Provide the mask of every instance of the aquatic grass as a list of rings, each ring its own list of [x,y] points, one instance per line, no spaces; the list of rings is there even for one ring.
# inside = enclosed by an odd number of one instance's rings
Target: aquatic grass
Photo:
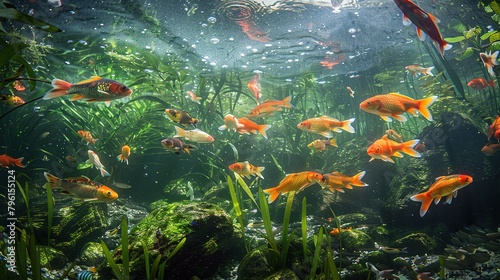
[[[445,270],[444,261],[445,259],[444,255],[439,255],[439,266],[440,264],[439,276],[441,279],[445,279]]]
[[[269,265],[276,270],[279,268],[280,260],[280,252],[272,230],[272,223],[270,214],[269,210],[269,206],[265,195],[261,188],[259,188],[258,193],[258,197],[260,208],[260,210],[263,221],[266,234],[266,239],[270,248],[268,248],[269,255],[268,259]]]
[[[321,227],[317,235],[314,235],[314,240],[315,248],[313,257],[312,262],[312,264],[308,279],[315,279],[316,273],[317,268],[320,262],[320,255],[323,241],[324,229],[325,228]]]
[[[118,280],[129,280],[129,266],[128,233],[128,227],[127,218],[123,216],[121,224],[121,243],[122,269],[119,268],[117,264],[113,258],[109,249],[103,240],[101,240],[101,246],[105,255],[107,261],[112,270],[114,275],[116,276]]]
[[[45,187],[47,195],[47,225],[47,245],[50,246],[50,237],[52,228],[53,216],[54,199],[51,187],[49,183],[45,183]]]
[[[235,187],[231,178],[230,175],[227,175],[228,188],[229,188],[231,199],[233,204],[233,208],[236,214],[236,216],[241,228],[243,239],[245,246],[246,251],[249,252],[249,247],[246,240],[245,229],[245,224],[243,218],[243,214],[240,206],[241,196],[237,196]]]
[[[309,252],[307,244],[307,217],[306,210],[307,206],[306,197],[304,197],[302,201],[301,216],[301,228],[302,242],[302,246],[304,261],[308,261],[308,252]]]
[[[282,226],[281,248],[280,257],[281,255],[279,266],[279,268],[284,268],[286,264],[287,259],[291,241],[293,238],[293,230],[289,237],[288,233],[290,221],[291,212],[293,204],[294,197],[295,195],[295,191],[290,191],[292,192],[288,192],[283,221]]]

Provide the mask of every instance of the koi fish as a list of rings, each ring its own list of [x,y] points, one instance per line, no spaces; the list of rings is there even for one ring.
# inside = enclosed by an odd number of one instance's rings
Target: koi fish
[[[416,26],[417,34],[420,40],[423,41],[425,40],[425,35],[428,35],[439,49],[442,56],[444,56],[444,51],[451,49],[452,46],[445,41],[444,41],[438,28],[436,24],[440,22],[436,17],[431,14],[426,12],[416,4],[409,0],[393,0],[396,4],[403,13],[403,24],[408,27],[412,23]]]
[[[398,93],[391,93],[387,94],[377,95],[367,99],[360,104],[360,108],[366,112],[378,115],[384,120],[388,122],[392,121],[391,117],[392,117],[401,122],[408,120],[401,114],[407,112],[415,116],[419,111],[427,120],[432,121],[433,119],[428,107],[434,103],[438,97],[434,96],[419,100],[416,100]]]
[[[80,137],[86,142],[87,142],[87,146],[90,142],[92,144],[96,144],[94,143],[99,139],[94,139],[92,136],[90,131],[78,130],[77,132]]]
[[[347,120],[341,121],[335,119],[328,116],[319,116],[321,117],[311,118],[303,121],[297,125],[298,128],[305,131],[318,134],[331,139],[333,135],[332,131],[340,133],[341,129],[346,131],[350,133],[355,133],[354,129],[350,124],[355,121],[355,117]]]
[[[237,118],[231,114],[227,114],[224,118],[224,125],[220,126],[218,129],[222,131],[222,130],[229,129],[227,130],[233,129],[233,131],[237,131],[238,129],[239,128],[244,126],[242,125],[240,125]]]
[[[128,159],[130,155],[131,151],[131,149],[128,145],[124,145],[121,150],[122,151],[120,155],[117,156],[117,159],[122,162],[124,162],[124,160],[127,164],[128,166]]]
[[[47,172],[44,172],[44,175],[47,181],[50,185],[53,190],[59,189],[62,190],[61,193],[73,196],[77,199],[80,199],[86,202],[92,201],[97,202],[109,202],[114,200],[118,198],[118,195],[115,191],[108,187],[99,183],[92,181],[88,178],[84,177],[71,178],[61,179]]]
[[[165,113],[169,118],[171,120],[174,122],[184,125],[192,125],[196,127],[197,123],[198,125],[199,120],[190,116],[188,112],[181,110],[171,109],[167,109],[166,108]]]
[[[318,139],[308,144],[307,147],[312,150],[319,151],[323,151],[327,149],[327,147],[334,146],[334,147],[338,147],[336,141],[336,139],[326,140],[322,140]]]
[[[348,86],[347,85],[347,90],[350,96],[350,97],[354,98],[354,94],[355,92]]]
[[[265,168],[266,167],[260,167],[254,166],[247,161],[243,161],[245,162],[238,162],[231,164],[228,168],[232,171],[244,177],[246,177],[250,178],[250,175],[257,176],[258,176],[263,179],[265,179],[264,178],[261,173]]]
[[[331,235],[335,236],[340,234],[341,232],[350,231],[352,230],[352,227],[342,228],[337,228],[339,227],[335,228],[330,231],[330,235]]]
[[[403,140],[402,136],[395,131],[396,130],[390,129],[388,130],[386,130],[386,135],[390,136],[395,139],[396,139],[400,142],[403,142]]]
[[[492,125],[489,126],[488,136],[488,140],[493,136],[500,141],[500,116],[497,115],[495,119],[492,124]]]
[[[495,80],[489,80],[489,81],[481,77],[476,78],[472,79],[467,83],[467,86],[477,90],[482,90],[488,87],[495,87],[496,85],[496,84]]]
[[[0,167],[2,167],[8,169],[10,165],[15,166],[19,166],[17,167],[25,168],[25,167],[22,163],[22,162],[24,159],[24,157],[21,157],[16,159],[6,154],[2,154],[4,155],[0,155]]]
[[[8,106],[18,106],[24,104],[25,104],[25,102],[21,97],[10,94],[1,94],[0,97],[0,102],[1,102]]]
[[[57,79],[52,79],[52,84],[53,88],[44,95],[43,100],[51,99],[67,95],[73,95],[71,101],[83,99],[88,102],[104,101],[108,107],[110,105],[110,101],[130,96],[132,94],[132,90],[123,84],[113,80],[105,79],[98,76],[94,76],[89,79],[81,81],[75,84],[72,84],[63,80]]]
[[[276,111],[282,111],[284,107],[285,108],[294,108],[294,106],[290,103],[291,101],[291,96],[289,96],[281,100],[272,100],[266,101],[261,104],[257,105],[248,115],[249,118],[251,118],[266,117],[271,115]]]
[[[181,128],[176,126],[175,129],[176,133],[177,134],[172,137],[177,137],[184,138],[191,141],[199,143],[210,143],[214,142],[214,138],[207,133],[202,131],[198,129],[190,130],[185,130]]]
[[[259,72],[258,74],[257,72],[249,82],[247,86],[252,93],[256,99],[258,104],[260,104],[260,100],[262,96],[261,91],[261,86],[259,82],[260,76]]]
[[[93,165],[96,169],[100,170],[101,174],[102,177],[109,176],[111,176],[105,169],[98,156],[94,151],[90,150],[88,150],[89,161],[88,159],[87,162],[88,163]]]
[[[495,144],[489,143],[485,145],[481,150],[482,153],[488,156],[491,156],[497,152],[500,151],[500,144]]]
[[[201,98],[196,96],[196,94],[194,92],[190,91],[186,91],[186,98],[188,98],[195,102],[199,104],[201,104],[200,102]]]
[[[235,22],[242,28],[242,32],[246,34],[249,39],[260,42],[267,42],[271,41],[271,40],[266,33],[260,30],[258,30],[253,22],[248,20],[239,20]]]
[[[426,68],[422,67],[417,64],[413,64],[405,67],[406,71],[412,73],[416,78],[419,74],[423,74],[425,76],[434,76],[432,72],[431,72],[434,68],[434,66]]]
[[[399,143],[389,139],[386,134],[380,139],[376,140],[373,144],[368,147],[367,152],[371,157],[370,161],[376,159],[380,159],[384,161],[394,163],[394,160],[390,157],[403,157],[403,153],[415,157],[421,157],[420,153],[413,149],[418,143],[421,140],[417,139],[411,140],[403,143]]]
[[[446,197],[446,203],[451,204],[453,197],[457,197],[457,191],[473,182],[473,178],[467,175],[457,174],[453,175],[445,176],[438,177],[434,183],[431,186],[428,191],[410,197],[410,199],[414,201],[421,202],[420,215],[422,218],[426,213],[434,199],[435,204],[438,204],[442,197]]]
[[[196,148],[195,146],[189,144],[185,144],[181,139],[173,137],[170,138],[162,139],[161,144],[165,149],[173,152],[177,154],[178,155],[180,155],[180,151],[184,151],[190,155],[191,155],[190,150]]]
[[[246,134],[252,133],[255,134],[258,132],[267,140],[267,136],[266,131],[272,126],[270,125],[265,125],[267,124],[260,125],[252,121],[245,117],[244,117],[237,119],[239,127],[238,127],[237,131],[241,134],[245,133]]]
[[[305,171],[303,172],[293,173],[289,174],[280,182],[278,186],[271,188],[263,190],[266,194],[269,194],[268,200],[269,204],[276,200],[279,195],[283,193],[287,193],[293,191],[299,192],[307,187],[312,185],[317,182],[319,182],[324,178],[319,172]]]
[[[494,77],[496,76],[494,69],[495,66],[499,65],[498,60],[498,55],[500,51],[495,51],[494,53],[488,52],[490,53],[483,52],[485,53],[480,53],[480,57],[484,65],[487,69],[490,75]]]
[[[329,174],[323,174],[323,178],[319,184],[324,188],[328,188],[332,192],[338,191],[344,193],[343,188],[352,189],[354,188],[351,186],[363,187],[369,185],[361,181],[367,171],[363,171],[351,177],[337,172],[333,172]]]

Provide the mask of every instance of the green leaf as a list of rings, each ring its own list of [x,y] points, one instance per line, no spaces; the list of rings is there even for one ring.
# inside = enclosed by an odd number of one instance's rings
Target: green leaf
[[[486,40],[492,35],[495,33],[499,32],[495,30],[488,32],[480,36],[480,39],[484,41],[485,40]]]
[[[86,169],[92,167],[92,163],[83,162],[79,164],[78,163],[77,169],[79,170]]]
[[[456,58],[456,60],[460,61],[465,59],[473,55],[474,51],[473,48],[469,47],[470,48],[467,48],[461,56]]]
[[[20,21],[27,24],[31,25],[39,29],[49,32],[61,32],[62,30],[57,27],[40,20],[39,20],[21,12],[13,8],[3,8],[5,9],[0,9],[0,18],[2,18]]]
[[[462,41],[465,40],[465,36],[458,36],[456,37],[444,38],[445,41],[449,43],[457,43]]]
[[[4,42],[3,47],[0,51],[0,67],[6,64],[10,61],[12,57],[28,46],[27,44],[23,43],[19,43],[7,44],[7,46]]]

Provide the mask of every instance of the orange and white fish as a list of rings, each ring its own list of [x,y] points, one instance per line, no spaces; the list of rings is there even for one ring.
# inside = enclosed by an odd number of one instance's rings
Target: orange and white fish
[[[298,128],[305,131],[318,134],[331,139],[333,135],[332,131],[340,133],[341,129],[346,131],[350,133],[355,133],[354,129],[350,124],[355,121],[355,118],[347,119],[349,120],[340,121],[334,118],[327,116],[319,116],[321,117],[311,118],[303,121],[297,125]]]
[[[497,115],[495,119],[492,124],[492,125],[489,126],[488,137],[488,141],[492,136],[500,141],[500,116]]]
[[[427,120],[432,121],[433,119],[428,107],[434,103],[438,97],[434,96],[419,100],[416,100],[398,93],[391,93],[387,94],[377,95],[367,99],[360,104],[361,109],[367,112],[378,115],[384,120],[388,122],[392,122],[391,116],[401,122],[408,120],[402,114],[406,112],[416,115],[419,111]]]
[[[495,144],[489,143],[485,145],[481,150],[482,153],[488,156],[491,156],[499,151],[500,151],[500,144]]]
[[[238,120],[235,116],[231,114],[227,114],[224,118],[224,125],[218,127],[218,129],[222,131],[223,130],[228,129],[228,130],[232,129],[233,131],[237,131],[241,126],[241,128],[244,126],[239,124]]]
[[[254,166],[247,161],[243,161],[245,162],[238,162],[231,164],[228,168],[232,171],[244,177],[246,177],[250,178],[250,175],[257,176],[258,176],[263,179],[265,179],[264,178],[261,173],[265,168],[266,167],[260,167]]]
[[[319,151],[323,151],[327,149],[327,147],[334,146],[334,147],[338,147],[337,142],[336,144],[336,139],[327,140],[323,140],[319,139],[317,140],[315,140],[307,145],[308,148],[312,150]]]
[[[372,144],[368,147],[367,152],[371,157],[370,161],[376,159],[380,159],[384,161],[394,163],[394,160],[390,157],[403,157],[403,153],[415,157],[421,157],[420,153],[413,149],[419,142],[421,140],[417,139],[411,140],[403,143],[399,143],[389,139],[386,134],[382,138],[377,140]]]
[[[214,138],[207,133],[202,131],[198,129],[190,130],[185,130],[179,127],[175,126],[176,135],[172,136],[177,137],[184,138],[191,141],[199,143],[210,143],[214,142]]]
[[[190,155],[191,155],[191,149],[196,149],[196,147],[192,145],[188,144],[185,144],[181,139],[173,137],[168,137],[170,138],[166,138],[161,141],[161,145],[167,150],[171,151],[179,155],[181,151],[184,151]]]
[[[128,166],[128,159],[131,153],[131,149],[128,145],[124,145],[121,150],[121,154],[117,156],[117,159],[122,162],[124,162],[124,160],[127,164]]]
[[[362,180],[367,171],[363,171],[351,177],[338,172],[334,172],[327,174],[323,174],[323,178],[319,184],[324,188],[328,188],[332,192],[338,191],[344,193],[343,188],[352,189],[354,188],[351,186],[363,187],[369,185],[365,183]]]
[[[256,99],[258,104],[260,104],[260,100],[262,96],[261,91],[261,86],[259,82],[260,76],[259,72],[258,74],[257,72],[249,82],[247,86],[252,93]]]
[[[451,204],[453,197],[456,197],[459,189],[463,188],[473,182],[473,178],[471,176],[459,174],[453,174],[455,175],[444,176],[438,177],[434,183],[431,186],[428,191],[410,197],[411,200],[421,202],[420,215],[422,218],[426,213],[434,199],[435,204],[438,204],[442,197],[446,197],[446,203]]]
[[[104,101],[108,107],[111,100],[127,97],[132,94],[132,90],[123,84],[113,80],[105,79],[98,76],[94,76],[89,79],[81,81],[75,84],[72,84],[63,80],[57,79],[52,79],[52,84],[53,88],[44,95],[43,99],[46,100],[67,95],[73,95],[71,101],[82,99],[86,100],[87,102]]]
[[[297,192],[301,191],[307,187],[312,185],[317,182],[319,182],[324,178],[321,174],[317,172],[307,171],[302,172],[287,174],[285,178],[276,187],[263,190],[266,194],[269,194],[268,200],[269,204],[276,200],[279,195],[283,193],[287,193],[293,191],[297,191]]]
[[[403,142],[403,140],[402,136],[395,131],[396,130],[390,129],[388,130],[386,130],[386,135],[390,136],[394,139],[396,139],[400,142]]]
[[[267,140],[267,136],[266,131],[272,126],[264,124],[260,125],[252,121],[245,117],[241,118],[237,119],[239,128],[236,130],[241,134],[245,133],[246,134],[252,133],[255,134],[258,132]]]
[[[496,76],[494,69],[495,66],[499,65],[498,60],[498,56],[500,51],[495,51],[494,53],[489,52],[489,53],[483,52],[485,53],[480,53],[480,57],[484,65],[487,69],[490,75],[494,77],[495,76]]]
[[[26,168],[25,167],[22,163],[24,157],[21,157],[16,159],[6,154],[2,154],[4,155],[0,155],[0,167],[6,168],[8,169],[10,165],[15,166],[17,166],[22,168]]]
[[[111,176],[105,169],[98,156],[94,151],[90,150],[88,150],[88,154],[89,160],[86,161],[91,164],[97,169],[100,170],[101,174],[102,177],[109,176]]]
[[[90,142],[92,144],[96,144],[94,143],[99,139],[94,139],[92,136],[90,131],[78,130],[77,132],[80,137],[86,142],[87,142],[87,146]]]
[[[434,66],[425,68],[420,66],[417,64],[412,64],[405,67],[406,71],[412,73],[416,78],[419,74],[423,74],[425,76],[434,76],[432,72],[432,71],[434,68]]]
[[[355,92],[348,86],[347,85],[347,90],[350,96],[350,97],[354,98],[354,94]]]
[[[25,102],[21,97],[15,95],[9,94],[1,94],[0,97],[0,102],[1,102],[8,106],[18,106],[26,103]]]
[[[291,96],[289,96],[281,100],[272,100],[266,101],[261,104],[257,105],[248,115],[249,118],[251,118],[266,117],[271,115],[276,111],[282,111],[284,107],[285,108],[294,108],[294,106],[290,103],[291,101]]]
[[[118,194],[110,188],[97,182],[92,181],[88,178],[84,177],[71,178],[61,179],[45,171],[44,175],[47,181],[50,185],[52,190],[60,189],[61,193],[73,196],[76,199],[80,199],[86,202],[92,201],[95,202],[109,202],[114,200],[118,198]]]
[[[200,104],[200,102],[201,98],[196,96],[196,94],[194,92],[190,91],[186,91],[186,98],[188,98],[197,103]]]

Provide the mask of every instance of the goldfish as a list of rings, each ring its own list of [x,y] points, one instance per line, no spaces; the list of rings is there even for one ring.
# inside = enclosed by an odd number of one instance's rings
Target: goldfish
[[[354,94],[355,92],[348,86],[347,85],[347,90],[350,96],[350,97],[354,98]]]
[[[25,102],[21,97],[10,94],[1,94],[0,97],[0,102],[1,102],[8,106],[18,106],[24,104],[25,104]]]
[[[370,162],[374,159],[380,159],[384,161],[394,163],[394,160],[390,157],[404,157],[400,152],[407,154],[414,157],[421,157],[420,153],[413,149],[418,143],[421,140],[417,139],[411,140],[403,143],[399,143],[389,139],[386,134],[380,139],[376,140],[373,144],[368,147],[367,152],[371,157]]]
[[[497,152],[500,151],[500,144],[495,144],[489,143],[485,145],[481,150],[482,153],[488,156],[491,156]]]
[[[210,143],[214,142],[214,138],[205,132],[202,131],[198,129],[190,130],[185,130],[181,128],[176,126],[175,129],[177,134],[172,137],[177,137],[184,138],[191,141],[199,143]]]
[[[87,142],[87,146],[90,142],[92,144],[96,144],[94,143],[99,139],[94,139],[92,136],[90,131],[78,130],[77,132],[80,137],[86,142]]]
[[[17,80],[11,83],[11,86],[17,91],[23,91],[25,90],[25,86],[23,85],[21,81]]]
[[[245,20],[237,20],[236,23],[242,28],[242,32],[246,34],[249,39],[260,42],[267,42],[271,41],[271,40],[266,33],[256,28],[255,24],[252,21],[244,19]]]
[[[305,171],[303,172],[293,173],[289,174],[280,182],[278,186],[271,188],[263,190],[266,194],[269,194],[268,200],[269,204],[276,200],[279,195],[283,193],[287,193],[293,191],[301,191],[307,187],[312,185],[317,182],[319,182],[324,178],[319,172]]]
[[[351,177],[337,172],[333,172],[329,174],[322,174],[323,178],[319,184],[324,188],[328,188],[332,192],[336,191],[340,192],[344,192],[343,188],[352,189],[354,188],[351,186],[363,187],[369,185],[361,181],[366,173],[367,172],[363,171]]]
[[[486,88],[487,87],[495,87],[496,85],[495,80],[489,80],[489,81],[481,77],[476,78],[472,79],[467,83],[467,86],[477,90],[482,90]]]
[[[321,140],[319,139],[312,142],[307,145],[308,148],[317,151],[323,151],[327,149],[327,147],[334,146],[334,147],[338,147],[337,142],[336,144],[336,139],[326,140]]]
[[[25,167],[22,163],[22,162],[24,159],[24,157],[21,157],[16,159],[6,154],[2,154],[4,155],[0,155],[0,167],[9,168],[9,166],[17,166],[22,168],[26,168]]]
[[[417,34],[420,40],[424,42],[426,34],[430,37],[436,46],[439,50],[441,55],[444,56],[444,51],[449,50],[452,46],[445,41],[442,37],[438,27],[436,24],[440,22],[436,17],[431,14],[426,12],[416,4],[409,0],[393,0],[396,4],[403,13],[403,25],[408,26],[412,23],[416,26]]]
[[[361,109],[367,112],[378,115],[384,120],[388,122],[392,122],[391,116],[401,122],[408,120],[402,114],[406,112],[416,115],[418,110],[427,120],[432,121],[433,119],[428,107],[434,103],[438,97],[434,96],[419,100],[416,100],[398,93],[388,93],[390,94],[377,95],[363,101],[360,105]]]
[[[180,110],[172,109],[167,109],[166,108],[165,113],[169,118],[171,120],[177,123],[185,125],[192,125],[196,127],[197,123],[198,125],[199,120],[190,116],[188,112]]]
[[[122,151],[120,155],[116,156],[118,157],[116,158],[122,162],[124,162],[124,160],[127,164],[128,166],[128,159],[130,155],[131,151],[131,149],[128,145],[124,145],[121,150]]]
[[[92,181],[88,178],[84,177],[71,178],[61,179],[47,172],[44,172],[44,175],[52,190],[58,189],[62,190],[61,193],[73,196],[77,199],[80,199],[86,202],[92,201],[97,202],[109,202],[114,200],[118,198],[118,195],[115,191],[108,187],[99,183]]]
[[[255,134],[258,132],[267,140],[267,136],[266,131],[272,126],[270,125],[265,125],[267,124],[260,125],[252,121],[245,117],[244,117],[237,119],[239,127],[238,127],[237,131],[241,134],[245,133],[246,134],[252,133]]]
[[[330,235],[331,235],[335,236],[340,234],[341,232],[350,231],[352,230],[352,227],[342,228],[337,228],[339,227],[335,228],[330,231]]]
[[[426,68],[422,67],[417,64],[413,64],[405,67],[406,71],[412,73],[416,78],[419,74],[423,74],[425,76],[434,76],[432,72],[431,72],[434,68],[434,66]]]
[[[246,177],[250,178],[250,175],[257,176],[258,176],[263,179],[265,179],[264,178],[261,173],[265,168],[266,167],[260,167],[254,166],[247,161],[243,161],[245,162],[238,162],[231,164],[228,168],[232,171],[244,177]]]
[[[490,53],[483,52],[485,53],[480,53],[480,57],[484,65],[487,69],[490,75],[494,77],[496,76],[494,69],[495,66],[499,65],[498,62],[498,55],[500,51],[495,51],[494,53],[488,52]]]
[[[180,155],[180,151],[184,151],[190,155],[191,155],[190,150],[196,148],[196,147],[192,145],[186,144],[180,139],[178,138],[172,137],[170,138],[162,139],[161,144],[165,149],[173,152],[177,154],[178,155]]]
[[[239,130],[237,129],[244,126],[242,125],[240,125],[237,118],[231,114],[227,114],[224,118],[224,125],[220,126],[219,127],[218,129],[222,131],[222,130],[229,129],[229,130],[232,129],[235,131]]]
[[[421,202],[420,215],[422,218],[426,213],[434,199],[435,204],[438,204],[442,197],[446,197],[446,203],[451,204],[453,197],[456,197],[458,191],[473,182],[473,178],[471,176],[460,174],[452,174],[454,175],[442,176],[438,177],[434,183],[431,186],[428,191],[410,197],[410,199],[414,201]]]
[[[333,57],[329,55],[325,56],[325,58],[324,59],[320,61],[321,66],[322,66],[328,69],[332,69],[335,66],[341,63],[345,60],[345,55],[341,54],[340,54],[335,57]]]
[[[71,101],[82,99],[86,100],[87,102],[104,101],[108,107],[111,100],[119,99],[130,96],[132,94],[132,90],[122,83],[112,80],[102,78],[98,76],[94,76],[89,79],[81,81],[75,84],[72,84],[66,81],[58,79],[53,79],[52,84],[53,88],[44,95],[43,99],[47,100],[67,95],[73,95]]]
[[[88,163],[89,163],[97,169],[100,170],[101,174],[102,177],[109,176],[111,175],[105,170],[105,168],[100,161],[100,160],[98,156],[94,151],[90,150],[88,150],[89,161],[88,159],[87,162]]]
[[[284,107],[285,108],[294,108],[294,106],[290,103],[291,101],[291,96],[289,96],[281,100],[272,100],[266,101],[261,104],[257,105],[248,115],[249,118],[251,118],[266,117],[271,115],[276,111],[282,111]]]
[[[194,92],[190,91],[186,91],[186,98],[188,98],[195,102],[199,104],[201,104],[200,102],[201,98],[196,96],[196,94]]]
[[[340,133],[341,129],[346,131],[350,133],[355,133],[354,129],[350,124],[355,121],[355,117],[347,120],[341,121],[335,119],[328,116],[319,116],[321,117],[311,118],[303,121],[296,126],[302,130],[318,134],[323,136],[327,138],[332,138],[333,136],[332,131]]]
[[[493,136],[500,141],[500,116],[497,115],[495,119],[492,124],[492,125],[489,126],[488,136],[488,140]]]
[[[398,140],[399,142],[403,142],[403,140],[402,136],[395,131],[396,130],[390,129],[388,130],[386,130],[386,135],[393,137],[393,138]]]
[[[247,86],[252,93],[256,99],[258,104],[260,104],[260,100],[262,96],[261,91],[261,86],[259,82],[260,76],[259,72],[258,74],[257,72],[249,82]]]

